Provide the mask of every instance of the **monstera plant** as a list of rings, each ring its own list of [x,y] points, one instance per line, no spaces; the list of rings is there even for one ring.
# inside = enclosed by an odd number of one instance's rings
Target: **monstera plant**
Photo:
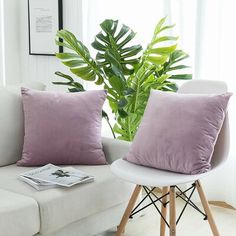
[[[127,25],[120,25],[118,21],[107,19],[100,24],[101,30],[95,37],[92,47],[97,50],[96,59],[92,57],[87,47],[70,32],[65,29],[58,31],[56,41],[57,45],[63,46],[69,52],[57,53],[56,55],[61,61],[76,77],[84,80],[93,82],[107,90],[107,98],[116,122],[112,128],[106,112],[103,112],[103,116],[108,122],[114,135],[120,139],[132,141],[142,118],[151,89],[176,92],[178,88],[174,80],[187,80],[192,78],[191,74],[180,73],[182,69],[189,67],[180,63],[189,56],[186,53],[176,47],[178,38],[165,33],[175,25],[165,25],[166,18],[162,18],[157,24],[151,41],[143,51],[142,45],[131,45],[132,40],[136,35]],[[79,92],[84,91],[84,86],[75,79],[70,76],[59,72],[54,73],[64,79],[64,81],[52,83],[67,86],[70,92]]]

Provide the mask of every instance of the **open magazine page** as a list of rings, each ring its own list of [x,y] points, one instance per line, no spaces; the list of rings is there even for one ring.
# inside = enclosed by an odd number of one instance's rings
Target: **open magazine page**
[[[53,184],[60,185],[58,186],[70,187],[76,184],[80,183],[89,182],[94,180],[94,177],[87,174],[81,171],[71,167],[65,167],[63,168],[49,164],[42,167],[29,171],[25,173],[21,174],[21,176],[29,178],[32,180],[38,180],[39,182],[42,181]]]

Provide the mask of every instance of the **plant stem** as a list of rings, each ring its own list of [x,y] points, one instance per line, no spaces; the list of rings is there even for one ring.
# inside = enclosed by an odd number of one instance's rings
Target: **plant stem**
[[[132,141],[132,137],[130,123],[130,117],[127,117],[128,129],[129,141]]]
[[[109,119],[105,118],[105,119],[107,122],[109,126],[112,133],[114,139],[116,139],[116,137],[112,127],[109,121]]]

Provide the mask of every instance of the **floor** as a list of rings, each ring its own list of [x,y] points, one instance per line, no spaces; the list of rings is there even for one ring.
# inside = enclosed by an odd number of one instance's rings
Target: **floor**
[[[142,214],[129,221],[124,236],[159,236],[159,218],[156,211],[153,206],[151,207]],[[187,207],[185,213],[181,219],[177,227],[177,236],[212,236],[212,234],[208,222],[203,220],[203,216],[190,207]],[[236,210],[227,209],[215,206],[211,206],[212,212],[215,218],[221,236],[232,236],[236,235]],[[181,200],[177,200],[177,215],[181,210],[184,204]],[[114,230],[97,236],[115,236]],[[200,203],[196,205],[200,207]],[[169,235],[167,230],[166,235]]]

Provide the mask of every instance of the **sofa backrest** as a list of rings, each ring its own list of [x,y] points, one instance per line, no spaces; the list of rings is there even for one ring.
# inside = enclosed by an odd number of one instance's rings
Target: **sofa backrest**
[[[20,88],[25,87],[40,90],[44,90],[46,86],[39,82],[28,82],[26,83],[19,84],[12,86],[8,86],[0,87],[0,166],[10,165],[14,163],[21,158],[23,145],[24,135],[24,125],[23,110],[21,96]]]

